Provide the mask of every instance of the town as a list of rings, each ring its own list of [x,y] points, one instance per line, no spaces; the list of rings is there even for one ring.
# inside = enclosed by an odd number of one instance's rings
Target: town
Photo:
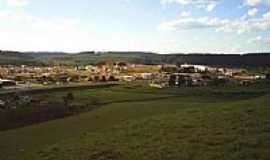
[[[27,93],[47,91],[54,89],[61,89],[90,87],[98,85],[117,85],[122,84],[127,85],[138,84],[149,87],[162,89],[169,88],[205,87],[212,86],[221,86],[225,87],[234,86],[244,86],[256,84],[266,84],[270,82],[270,74],[266,72],[257,72],[243,68],[231,68],[208,66],[204,65],[184,64],[171,65],[171,64],[150,65],[140,64],[134,64],[122,61],[116,62],[109,61],[90,65],[60,66],[53,66],[7,65],[2,65],[0,68],[0,94],[3,95],[0,101],[0,108],[5,109],[14,109],[21,108],[21,106],[29,106],[32,104],[37,105],[49,103],[43,99],[38,98]],[[66,103],[64,97],[62,101]]]
[[[148,85],[152,87],[162,88],[173,87],[211,86],[212,85],[247,85],[257,83],[264,83],[270,80],[270,73],[256,73],[244,68],[222,68],[204,65],[188,64],[169,65],[171,64],[155,65],[133,64],[126,62],[104,62],[93,65],[60,66],[34,66],[20,65],[22,66],[8,65],[0,66],[0,87],[5,90],[43,87],[79,84],[93,84],[99,82],[116,82],[116,81],[125,83],[132,82],[140,82]]]

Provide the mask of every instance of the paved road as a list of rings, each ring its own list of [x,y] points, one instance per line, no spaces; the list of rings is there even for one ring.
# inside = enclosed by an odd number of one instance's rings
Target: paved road
[[[109,86],[119,85],[121,83],[117,82],[100,82],[98,83],[81,84],[63,85],[58,85],[48,86],[38,87],[20,88],[6,88],[0,89],[0,95],[10,94],[15,93],[30,93],[37,92],[52,91],[63,90],[67,89],[86,88],[96,87]]]

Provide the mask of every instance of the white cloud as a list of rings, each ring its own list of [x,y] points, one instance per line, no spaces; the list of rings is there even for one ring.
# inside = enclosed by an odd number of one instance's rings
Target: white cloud
[[[112,33],[107,33],[106,30],[101,30],[93,23],[87,23],[71,17],[66,18],[54,17],[42,17],[29,15],[26,11],[18,10],[7,10],[3,11],[0,11],[0,22],[4,22],[0,24],[0,49],[5,50],[32,51],[58,51],[77,52],[87,50],[106,51],[110,50],[119,51],[127,50],[128,51],[136,50],[147,51],[155,51],[157,46],[157,42],[153,40],[152,36],[147,37],[139,37],[138,34],[134,34],[120,29],[116,30]]]
[[[19,7],[26,6],[30,4],[30,1],[28,0],[4,0],[6,1],[6,5],[10,7]]]
[[[263,0],[244,0],[245,4],[246,4],[250,6],[256,6],[262,3]]]
[[[268,52],[270,47],[270,37],[262,36],[258,36],[254,38],[250,38],[247,42],[247,46],[255,49],[252,49],[256,52]]]
[[[191,14],[191,13],[187,11],[183,11],[180,15],[180,16],[185,17],[192,15]]]
[[[269,5],[270,4],[270,0],[244,0],[244,4],[250,6],[258,6],[264,4],[268,4]]]
[[[209,4],[208,6],[207,4],[206,10],[210,12],[214,10],[216,6],[216,4]]]
[[[181,17],[175,20],[167,22],[162,23],[159,27],[160,29],[167,30],[183,30],[196,29],[201,28],[199,29],[208,28],[215,28],[223,25],[228,22],[226,20],[222,21],[217,18],[201,17],[195,18],[197,17],[192,17],[188,16],[190,17]]]
[[[248,43],[253,44],[262,45],[266,46],[264,45],[270,46],[270,37],[266,37],[258,36],[255,38],[253,38],[248,41]]]
[[[243,20],[247,20],[249,18],[256,16],[258,12],[258,9],[257,8],[253,8],[253,9],[248,10],[246,14],[245,14],[239,19]]]
[[[203,8],[208,11],[213,11],[216,7],[220,0],[161,0],[161,4],[167,4],[176,3],[182,5],[193,5],[198,8]]]
[[[183,30],[198,29],[211,28],[217,30],[215,31],[235,32],[239,33],[252,32],[262,31],[269,30],[270,28],[270,12],[269,12],[260,17],[261,18],[246,19],[242,18],[230,19],[222,19],[215,17],[190,17],[192,16],[184,17],[180,17],[174,20],[165,22],[160,24],[159,29],[164,30]]]
[[[247,14],[248,16],[252,16],[251,17],[256,15],[258,11],[258,9],[254,8],[252,9],[250,9]]]
[[[0,11],[0,21],[9,23],[1,23],[0,33],[1,37],[0,42],[0,49],[21,50],[27,51],[31,50],[42,51],[44,50],[49,51],[61,50],[66,51],[70,51],[79,50],[79,48],[86,49],[97,44],[99,40],[96,38],[95,33],[91,32],[91,29],[81,27],[76,19],[70,18],[51,18],[37,17],[29,15],[23,12],[15,11],[7,11]]]

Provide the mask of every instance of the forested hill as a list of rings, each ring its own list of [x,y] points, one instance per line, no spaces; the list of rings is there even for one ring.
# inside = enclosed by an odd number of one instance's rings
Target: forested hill
[[[88,64],[93,64],[106,61],[125,61],[133,63],[144,64],[181,64],[185,63],[207,65],[227,66],[232,67],[270,67],[270,53],[254,53],[239,55],[241,54],[160,54],[149,52],[95,52],[89,51],[77,53],[51,52],[22,52],[4,51],[0,51],[0,65],[15,64],[19,65],[23,64],[41,65],[48,65],[59,64],[63,65]]]
[[[12,51],[0,51],[0,65],[4,65],[11,64],[9,65],[24,64],[34,64],[35,62],[34,58],[33,57],[33,56],[26,54],[18,52]]]
[[[250,54],[237,55],[233,54],[180,54],[170,55],[166,56],[166,58],[168,63],[187,63],[193,64],[214,65],[222,66],[243,67],[270,67],[270,53],[260,53],[252,54],[254,53]]]

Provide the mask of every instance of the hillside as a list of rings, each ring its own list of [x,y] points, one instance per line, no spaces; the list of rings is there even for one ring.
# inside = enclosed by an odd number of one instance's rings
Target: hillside
[[[237,55],[205,54],[170,54],[164,55],[154,53],[136,52],[107,52],[103,53],[92,54],[94,53],[86,54],[76,54],[68,55],[60,57],[57,57],[53,59],[47,59],[47,61],[42,61],[45,63],[69,64],[75,64],[77,63],[82,64],[97,63],[103,61],[127,61],[132,63],[149,64],[176,64],[181,63],[179,64],[188,63],[192,64],[213,65],[235,67],[270,67],[270,53],[254,54]]]
[[[268,160],[270,156],[268,149],[270,146],[270,133],[269,117],[270,111],[269,90],[267,86],[254,86],[243,88],[196,88],[170,89],[161,90],[152,88],[138,87],[134,88],[130,87],[120,87],[93,89],[78,90],[73,92],[76,98],[74,103],[87,103],[94,96],[100,101],[106,102],[106,104],[89,112],[32,126],[0,132],[0,159],[11,160],[18,160],[22,159],[33,160],[64,160],[68,159],[79,160],[124,160],[128,159],[133,160],[139,159],[146,160],[150,159],[161,160],[166,159],[223,160],[255,159]],[[53,101],[58,101],[60,97],[67,93],[62,91],[38,95]]]
[[[0,49],[0,65],[16,65],[20,64],[18,65],[25,64],[34,64],[37,62],[34,59],[34,57],[30,55],[23,53],[19,52],[7,51],[1,51]]]
[[[235,55],[227,54],[160,54],[148,52],[86,52],[74,53],[52,52],[20,52],[0,51],[0,64],[43,64],[48,65],[55,64],[59,65],[93,64],[105,61],[125,61],[133,63],[148,64],[181,64],[186,63],[208,65],[226,66],[233,67],[270,67],[270,53],[266,53],[248,54],[241,55],[233,54]]]

